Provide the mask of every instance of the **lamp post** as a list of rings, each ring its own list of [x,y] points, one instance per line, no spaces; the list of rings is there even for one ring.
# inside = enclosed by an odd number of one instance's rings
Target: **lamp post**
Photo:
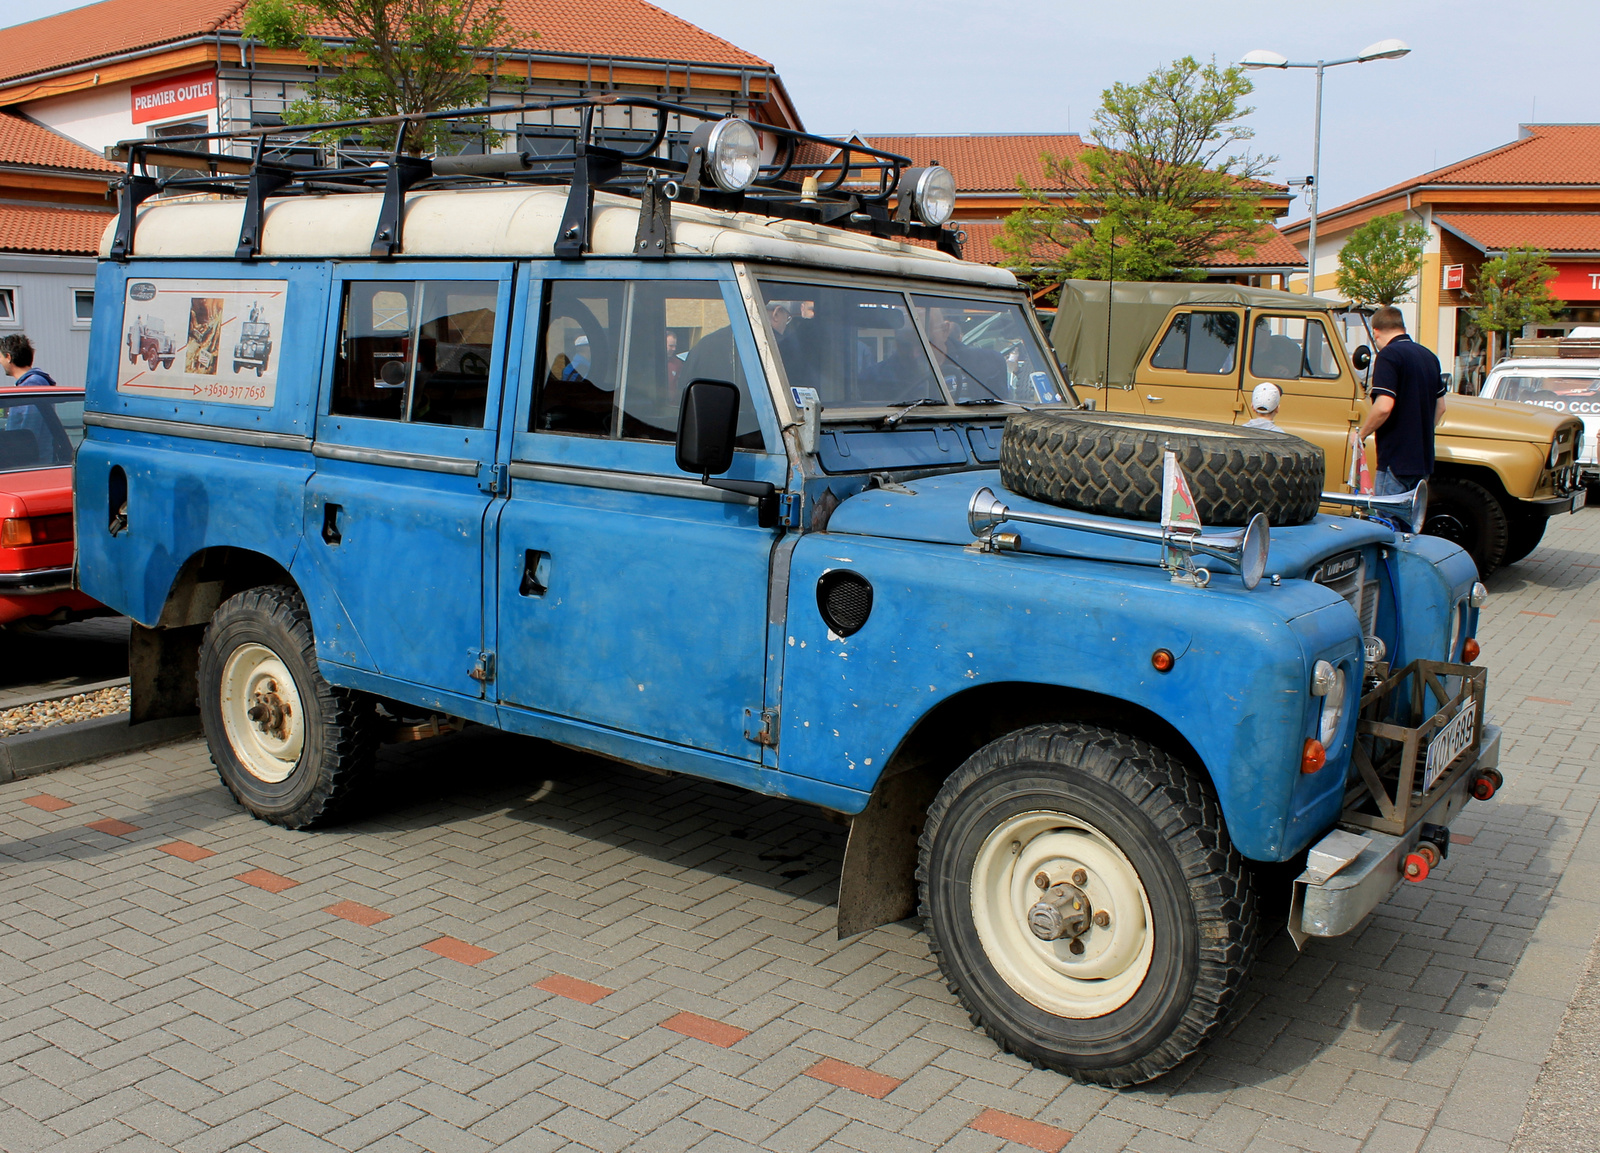
[[[1309,231],[1308,240],[1308,272],[1307,295],[1315,295],[1317,236],[1317,217],[1320,165],[1320,132],[1322,109],[1323,75],[1326,68],[1347,64],[1402,57],[1412,50],[1399,39],[1386,39],[1371,45],[1356,56],[1336,60],[1309,62],[1292,62],[1279,53],[1261,49],[1249,51],[1239,62],[1242,67],[1252,70],[1271,68],[1282,69],[1316,69],[1316,89],[1313,150],[1313,172],[1308,182]]]

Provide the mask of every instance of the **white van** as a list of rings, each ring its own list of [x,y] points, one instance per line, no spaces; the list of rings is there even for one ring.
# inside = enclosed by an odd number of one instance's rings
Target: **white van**
[[[1490,398],[1528,403],[1579,417],[1583,421],[1584,433],[1578,456],[1584,481],[1592,486],[1600,482],[1600,460],[1597,456],[1597,441],[1600,437],[1600,358],[1514,358],[1493,367],[1479,395]]]

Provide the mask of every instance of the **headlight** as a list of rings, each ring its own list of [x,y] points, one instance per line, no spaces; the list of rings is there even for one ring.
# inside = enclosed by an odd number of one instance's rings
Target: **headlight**
[[[760,144],[756,133],[746,121],[730,117],[711,124],[703,124],[696,129],[691,139],[691,148],[701,153],[705,167],[718,187],[727,192],[741,192],[753,182],[760,169]]]
[[[1485,603],[1488,595],[1486,587],[1480,582],[1474,582],[1468,597],[1468,603],[1474,608],[1481,608]]]
[[[1559,454],[1559,438],[1555,438],[1552,442],[1548,458],[1548,467],[1554,469],[1556,466]]]
[[[1316,696],[1325,696],[1329,694],[1335,685],[1337,677],[1337,671],[1331,663],[1325,660],[1319,660],[1314,663],[1310,692]]]
[[[936,226],[944,224],[952,216],[955,204],[956,188],[952,174],[942,166],[909,169],[902,175],[897,192],[903,198],[909,196],[917,216],[925,224]]]
[[[1332,685],[1324,697],[1318,731],[1318,739],[1325,749],[1332,749],[1339,730],[1346,701],[1346,677],[1343,670],[1335,668],[1332,672]]]

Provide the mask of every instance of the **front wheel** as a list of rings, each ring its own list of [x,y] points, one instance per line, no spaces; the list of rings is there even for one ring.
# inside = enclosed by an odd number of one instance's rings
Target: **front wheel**
[[[1457,478],[1436,478],[1429,481],[1429,495],[1424,532],[1456,543],[1471,555],[1483,579],[1507,562],[1510,527],[1506,513],[1494,493],[1474,481]]]
[[[309,614],[298,591],[285,586],[267,586],[241,592],[223,603],[212,617],[201,645],[198,679],[202,721],[212,759],[222,779],[240,804],[258,818],[291,828],[305,828],[335,817],[355,781],[373,762],[378,742],[377,716],[369,697],[327,684],[318,668]]]
[[[1152,1080],[1180,1063],[1222,1024],[1245,979],[1255,952],[1258,908],[1250,875],[1229,841],[1216,800],[1208,788],[1162,750],[1116,731],[1063,723],[1021,729],[980,749],[945,782],[931,806],[920,844],[918,871],[922,916],[946,981],[977,1023],[1004,1049],[1044,1067],[1109,1087]]]
[[[1501,565],[1516,563],[1531,554],[1541,542],[1549,519],[1540,513],[1528,513],[1518,510],[1510,517],[1509,524],[1508,545]]]

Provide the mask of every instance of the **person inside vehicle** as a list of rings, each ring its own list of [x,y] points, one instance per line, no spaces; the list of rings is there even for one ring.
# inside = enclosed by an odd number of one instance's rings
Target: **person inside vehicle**
[[[961,339],[961,324],[945,309],[933,308],[928,311],[927,322],[928,339],[934,350],[936,367],[957,400],[966,400],[986,398],[1009,399],[1008,377],[1005,358],[995,350],[965,345]]]
[[[1254,414],[1253,418],[1244,422],[1244,427],[1265,429],[1277,432],[1284,431],[1276,425],[1275,420],[1281,400],[1282,392],[1277,385],[1269,383],[1260,383],[1253,389],[1251,397],[1251,409]]]

